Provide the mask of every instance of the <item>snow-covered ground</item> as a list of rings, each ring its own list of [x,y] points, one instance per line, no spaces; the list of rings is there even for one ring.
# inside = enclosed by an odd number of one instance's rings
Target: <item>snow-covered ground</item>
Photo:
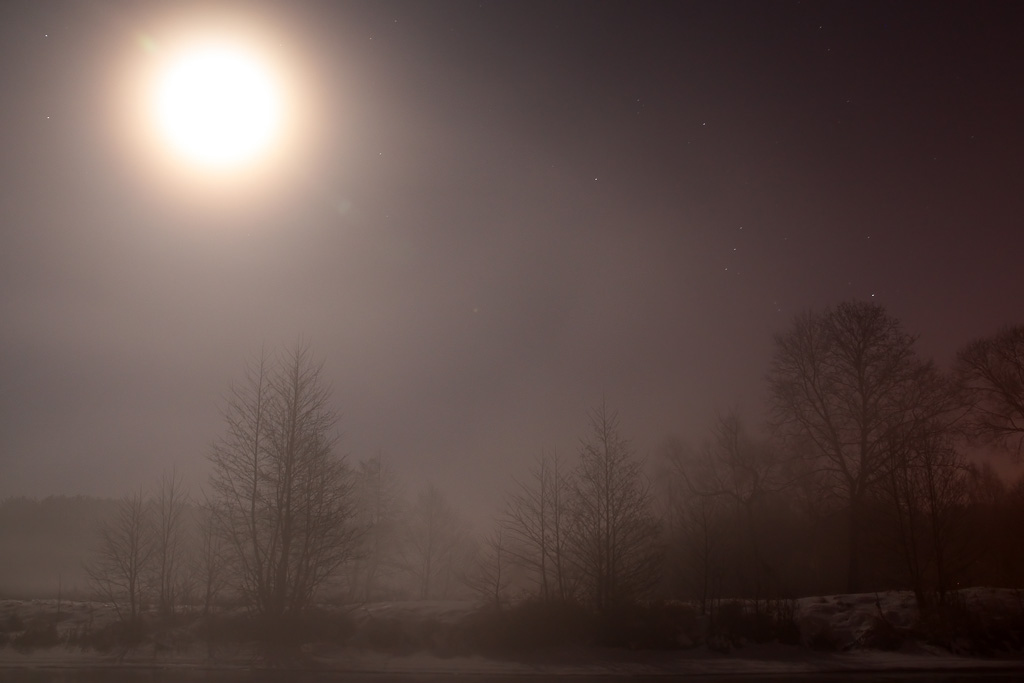
[[[913,594],[907,591],[888,591],[879,593],[864,593],[802,598],[796,601],[794,618],[799,628],[801,643],[808,647],[818,639],[830,639],[837,649],[845,651],[878,648],[877,641],[885,639],[886,632],[897,634],[903,640],[913,640],[920,629],[920,617]],[[996,626],[1014,621],[1019,623],[1024,612],[1024,594],[1020,590],[976,587],[956,591],[954,597],[971,619],[975,628],[994,630]],[[1007,642],[1002,649],[1019,649],[1024,643]]]
[[[913,596],[906,591],[802,598],[792,606],[802,645],[733,643],[727,655],[700,647],[668,651],[569,648],[538,655],[504,659],[475,656],[441,656],[425,651],[387,652],[369,647],[338,646],[325,643],[309,643],[288,661],[273,664],[353,672],[383,672],[395,674],[558,675],[788,675],[833,672],[852,672],[1019,669],[1024,678],[1024,655],[1018,650],[987,657],[958,655],[909,637],[894,652],[865,648],[880,626],[911,634],[919,621]],[[248,667],[268,664],[266,655],[252,646],[243,644],[210,646],[196,639],[183,639],[179,645],[149,643],[134,649],[115,648],[105,653],[68,645],[71,635],[87,628],[97,629],[117,619],[110,605],[63,601],[57,631],[64,644],[37,649],[15,648],[11,642],[0,648],[0,667],[87,667],[113,664],[210,669]],[[471,603],[445,602],[408,602],[361,605],[347,610],[357,634],[371,622],[398,624],[414,631],[446,631],[458,627],[475,609]],[[990,622],[1021,617],[1021,595],[1015,590],[977,588],[961,591],[960,599],[978,618]],[[0,601],[0,625],[11,640],[19,628],[57,622],[56,600],[5,601]],[[810,646],[826,637],[835,651],[814,650]]]

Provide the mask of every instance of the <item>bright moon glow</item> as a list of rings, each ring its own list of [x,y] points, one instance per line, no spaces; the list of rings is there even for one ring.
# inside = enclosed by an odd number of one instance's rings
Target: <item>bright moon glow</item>
[[[281,120],[281,96],[270,71],[255,57],[237,48],[220,45],[208,45],[187,50],[170,59],[159,81],[155,101],[157,119],[161,132],[176,152],[193,162],[214,169],[232,168],[252,161],[271,146],[279,132]]]

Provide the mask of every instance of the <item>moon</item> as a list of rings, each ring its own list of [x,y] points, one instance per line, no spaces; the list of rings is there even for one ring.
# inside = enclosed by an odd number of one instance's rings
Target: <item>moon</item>
[[[228,170],[249,165],[271,149],[281,133],[283,106],[281,87],[275,80],[273,71],[258,55],[232,44],[206,43],[182,49],[165,60],[157,80],[154,101],[155,116],[160,135],[171,151],[184,160],[211,170]]]

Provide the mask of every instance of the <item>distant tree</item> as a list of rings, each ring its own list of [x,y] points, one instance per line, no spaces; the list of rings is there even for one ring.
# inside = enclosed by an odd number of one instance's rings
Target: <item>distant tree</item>
[[[352,564],[351,592],[353,599],[366,601],[380,597],[383,586],[396,566],[400,528],[403,508],[399,481],[394,471],[381,455],[377,454],[360,462],[356,472],[356,504],[355,519],[357,526],[365,531],[357,554]]]
[[[1024,476],[1020,476],[1009,488],[1002,507],[1002,514],[997,522],[1001,539],[996,540],[996,544],[1002,551],[1002,556],[998,558],[1002,575],[997,585],[1024,587],[1024,548],[1019,541],[1024,535]]]
[[[677,472],[686,485],[689,495],[701,498],[715,498],[732,506],[736,514],[741,537],[737,543],[739,556],[735,573],[742,578],[744,592],[754,599],[755,610],[759,609],[760,599],[768,596],[767,578],[771,571],[763,547],[762,537],[766,534],[759,514],[766,498],[787,488],[793,481],[784,474],[783,463],[777,451],[768,442],[755,440],[748,436],[738,415],[734,411],[718,417],[711,429],[711,437],[702,450],[686,461],[677,461]]]
[[[913,348],[914,338],[903,331],[900,322],[879,306],[860,302],[847,302],[821,312],[798,315],[790,331],[777,337],[769,378],[772,414],[776,425],[789,438],[811,444],[823,482],[847,510],[847,591],[856,592],[861,588],[861,559],[865,505],[870,491],[885,478],[890,460],[888,449],[894,439],[916,421],[930,419],[933,412],[949,409],[947,405],[934,405],[922,399],[921,390],[934,366],[917,360]]]
[[[507,594],[510,582],[509,559],[505,529],[499,523],[472,556],[467,568],[461,572],[465,585],[485,604],[489,604],[498,610],[507,600]]]
[[[1024,326],[1006,327],[995,335],[974,341],[959,351],[956,366],[966,400],[970,407],[967,426],[971,436],[980,441],[994,444],[1008,450],[1018,462],[1024,457]]]
[[[409,513],[405,527],[402,563],[413,584],[414,594],[421,600],[450,598],[456,585],[461,562],[467,559],[469,547],[469,536],[465,523],[451,506],[445,496],[434,485],[428,485],[418,496]]]
[[[603,404],[590,413],[590,433],[581,441],[580,460],[572,484],[572,532],[569,539],[572,557],[581,575],[586,596],[596,611],[605,614],[647,595],[658,581],[661,555],[659,524],[654,516],[652,495],[642,469],[643,463],[636,458],[630,446],[620,433],[617,415]]]
[[[336,575],[358,547],[359,531],[354,522],[353,477],[344,459],[334,453],[337,414],[330,406],[330,393],[322,381],[322,364],[314,362],[309,347],[300,343],[275,361],[264,355],[246,369],[245,381],[233,388],[225,413],[227,433],[215,446],[211,455],[210,501],[216,527],[226,544],[238,589],[253,610],[271,617],[300,613],[310,606],[319,588]]]
[[[76,496],[50,496],[39,500],[20,497],[13,497],[0,501],[0,585],[8,595],[44,595],[53,591],[59,579],[65,596],[81,596],[95,588],[84,570],[97,552],[99,531],[105,521],[115,516],[119,500]]]
[[[102,600],[112,603],[120,620],[135,623],[145,608],[145,578],[150,572],[155,547],[147,502],[140,492],[120,499],[114,518],[102,524],[99,536],[99,543],[93,559],[86,566],[86,572],[95,591]]]
[[[533,575],[537,586],[537,595],[544,601],[555,599],[565,602],[574,595],[575,589],[567,555],[570,481],[560,467],[559,459],[553,454],[542,454],[535,462],[526,480],[515,482],[515,488],[508,498],[500,523],[507,532],[506,553],[510,559]]]
[[[208,614],[223,590],[228,586],[230,578],[228,572],[228,549],[217,525],[214,512],[207,503],[198,509],[197,536],[196,549],[192,556],[193,562],[192,573],[200,591],[204,615]]]
[[[709,614],[715,598],[720,595],[722,572],[721,546],[723,539],[724,499],[717,495],[701,495],[694,483],[693,462],[700,456],[675,438],[664,444],[662,452],[668,467],[663,480],[666,491],[665,511],[664,515],[668,542],[666,548],[670,572],[677,580],[677,584],[670,588],[670,594],[684,596],[697,602],[703,615]]]
[[[1024,587],[1024,549],[1019,541],[1024,535],[1024,478],[1019,479],[1009,487],[989,461],[971,466],[969,474],[968,499],[968,522],[972,541],[976,546],[978,557],[970,568],[970,580],[973,585],[994,585],[1010,587]]]
[[[172,470],[163,474],[153,503],[154,509],[153,519],[154,527],[153,539],[154,543],[153,581],[156,588],[157,609],[163,617],[174,613],[178,597],[177,592],[184,577],[185,561],[185,515],[188,497],[181,476]]]
[[[1004,503],[1008,494],[1008,488],[1006,483],[994,468],[991,462],[986,461],[972,468],[970,480],[969,497],[972,505],[994,509]]]

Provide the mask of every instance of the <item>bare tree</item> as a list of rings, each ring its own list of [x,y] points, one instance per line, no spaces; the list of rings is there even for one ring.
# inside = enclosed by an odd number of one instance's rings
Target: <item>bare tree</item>
[[[680,461],[678,471],[691,496],[722,499],[732,504],[739,519],[739,525],[743,530],[738,552],[742,557],[737,569],[754,601],[755,611],[760,609],[760,599],[767,596],[767,580],[770,570],[762,545],[763,530],[759,513],[766,496],[785,490],[792,482],[792,478],[785,475],[782,461],[775,449],[767,441],[756,441],[748,436],[738,415],[734,411],[718,417],[712,428],[712,437],[700,452],[686,462]]]
[[[823,313],[798,315],[790,332],[776,337],[769,382],[774,421],[789,437],[812,443],[819,467],[832,494],[845,506],[849,516],[847,543],[847,590],[859,591],[865,501],[869,492],[885,477],[891,440],[916,420],[928,419],[932,405],[921,401],[920,391],[933,367],[916,359],[913,349],[914,338],[904,332],[899,322],[878,305],[849,301]]]
[[[506,531],[499,523],[477,550],[467,569],[462,572],[463,581],[485,604],[489,604],[498,610],[507,600],[507,593],[510,581]]]
[[[225,414],[227,433],[215,446],[210,458],[213,469],[210,482],[212,507],[217,528],[228,546],[237,586],[252,610],[272,617],[298,613],[309,607],[315,594],[350,559],[358,543],[359,530],[353,523],[353,479],[344,459],[334,454],[337,414],[330,407],[330,394],[322,381],[322,364],[314,362],[308,345],[300,343],[274,362],[264,355],[247,367],[244,383],[233,387]]]
[[[140,492],[120,499],[113,519],[104,523],[100,531],[100,541],[94,559],[85,568],[93,588],[103,600],[112,603],[121,621],[135,622],[142,614],[144,607],[145,578],[150,570],[154,549],[152,530],[149,519],[147,502]]]
[[[429,485],[418,496],[409,514],[405,530],[403,548],[403,564],[413,584],[414,594],[421,600],[450,598],[459,564],[468,554],[468,534],[465,524],[448,502],[444,495],[434,485]]]
[[[957,371],[965,397],[971,408],[967,424],[970,434],[979,441],[996,444],[1008,450],[1018,461],[1024,458],[1024,326],[1006,327],[994,336],[977,340],[960,350],[957,357]]]
[[[506,551],[512,561],[528,570],[536,578],[538,595],[544,602],[556,598],[561,601],[568,601],[574,593],[574,583],[570,574],[567,552],[569,481],[560,468],[559,460],[555,454],[542,454],[535,462],[526,481],[516,481],[516,488],[507,501],[501,524],[507,530],[508,538]]]
[[[969,493],[970,470],[953,445],[948,428],[940,424],[925,424],[916,429],[890,451],[891,464],[884,489],[893,512],[893,528],[919,608],[923,611],[930,606],[929,596],[934,590],[941,605],[952,585],[952,576],[958,568],[955,561],[965,558],[964,513]]]
[[[660,555],[659,527],[653,513],[651,492],[642,470],[642,462],[636,459],[628,443],[620,434],[617,415],[603,405],[590,413],[590,434],[581,442],[580,461],[573,482],[573,520],[571,537],[572,557],[580,572],[589,601],[598,612],[606,613],[643,596],[657,583]]]
[[[227,548],[222,535],[217,527],[215,513],[207,503],[199,509],[197,526],[198,538],[196,551],[193,555],[192,573],[202,593],[203,614],[207,615],[221,593],[229,584]]]
[[[708,614],[718,590],[722,571],[721,553],[723,509],[723,498],[717,495],[700,495],[693,479],[695,475],[693,464],[700,456],[677,439],[671,439],[664,446],[662,452],[668,468],[663,474],[663,484],[665,488],[665,508],[664,513],[669,541],[666,550],[671,570],[679,582],[674,588],[700,604],[701,614]]]
[[[174,613],[178,598],[177,592],[183,577],[185,548],[184,530],[187,496],[181,476],[173,470],[162,475],[154,505],[154,558],[153,567],[156,590],[157,607],[160,614],[165,617]]]
[[[402,509],[400,486],[394,471],[379,454],[360,462],[356,474],[356,524],[365,531],[358,554],[352,563],[351,592],[354,598],[365,601],[379,597],[383,584],[397,563],[397,548]]]

